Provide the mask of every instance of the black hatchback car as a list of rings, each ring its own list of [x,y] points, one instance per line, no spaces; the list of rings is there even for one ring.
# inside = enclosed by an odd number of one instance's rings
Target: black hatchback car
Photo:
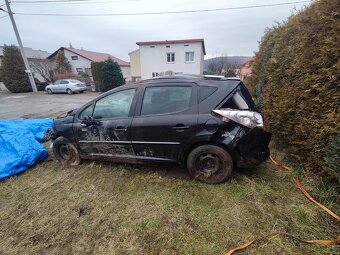
[[[171,76],[143,81],[126,86],[122,86],[104,93],[82,107],[64,114],[55,119],[53,151],[59,161],[73,165],[79,164],[82,159],[107,160],[136,163],[147,162],[175,162],[185,165],[192,176],[201,181],[208,183],[218,183],[227,180],[235,167],[242,168],[254,167],[268,158],[271,134],[265,131],[261,114],[256,111],[255,105],[249,93],[243,83],[237,79],[212,78],[189,76]]]

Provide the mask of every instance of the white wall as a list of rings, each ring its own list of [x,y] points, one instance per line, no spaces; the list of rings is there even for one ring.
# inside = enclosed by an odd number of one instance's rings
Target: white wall
[[[129,82],[131,79],[131,71],[130,66],[120,66],[121,68],[122,73],[124,78],[125,78],[126,82]]]
[[[64,52],[64,54],[67,59],[71,65],[72,69],[72,73],[76,74],[78,73],[76,69],[78,68],[82,68],[83,70],[81,71],[85,72],[85,68],[91,68],[91,61],[83,57],[76,54],[65,49]],[[72,60],[71,56],[78,56],[78,60]]]
[[[202,74],[203,70],[203,65],[204,55],[201,41],[194,43],[187,43],[165,44],[154,45],[153,44],[154,48],[149,47],[152,45],[140,45],[140,55],[141,77],[143,79],[147,79],[152,78],[152,73],[155,72],[159,73],[168,71],[172,71],[177,73],[196,74]],[[194,62],[185,62],[185,52],[194,52]],[[175,52],[175,63],[167,63],[167,53]],[[171,46],[168,48],[165,46]],[[190,46],[183,46],[188,45]]]

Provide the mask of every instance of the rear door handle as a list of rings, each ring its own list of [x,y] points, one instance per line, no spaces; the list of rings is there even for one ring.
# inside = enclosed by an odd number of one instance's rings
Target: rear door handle
[[[184,129],[189,129],[189,126],[187,126],[183,124],[177,124],[171,128],[173,129],[180,132],[186,130]]]
[[[127,128],[122,126],[119,126],[115,128],[115,131],[119,131],[122,132],[127,131]]]

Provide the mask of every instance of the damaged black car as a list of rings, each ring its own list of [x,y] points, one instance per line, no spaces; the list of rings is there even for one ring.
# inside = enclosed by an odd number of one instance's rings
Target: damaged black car
[[[268,146],[272,135],[264,130],[263,116],[258,112],[249,93],[243,83],[238,79],[230,79],[219,77],[189,76],[167,76],[160,78],[148,80],[116,88],[105,93],[76,110],[71,111],[55,119],[53,143],[53,151],[56,158],[61,162],[72,165],[79,165],[82,159],[103,160],[128,163],[159,162],[175,162],[186,166],[189,172],[194,178],[207,183],[218,183],[226,181],[231,175],[234,168],[251,168],[256,166],[267,159],[270,153]]]

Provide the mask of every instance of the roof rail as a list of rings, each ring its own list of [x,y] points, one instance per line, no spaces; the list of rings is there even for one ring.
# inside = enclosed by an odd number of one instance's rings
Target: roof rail
[[[236,77],[227,77],[219,75],[203,75],[204,78],[208,80],[240,80],[240,78]]]
[[[227,77],[224,79],[229,80],[236,80],[240,81],[242,80],[238,77]]]
[[[204,78],[207,79],[220,80],[226,77],[223,76],[221,75],[203,75]]]

